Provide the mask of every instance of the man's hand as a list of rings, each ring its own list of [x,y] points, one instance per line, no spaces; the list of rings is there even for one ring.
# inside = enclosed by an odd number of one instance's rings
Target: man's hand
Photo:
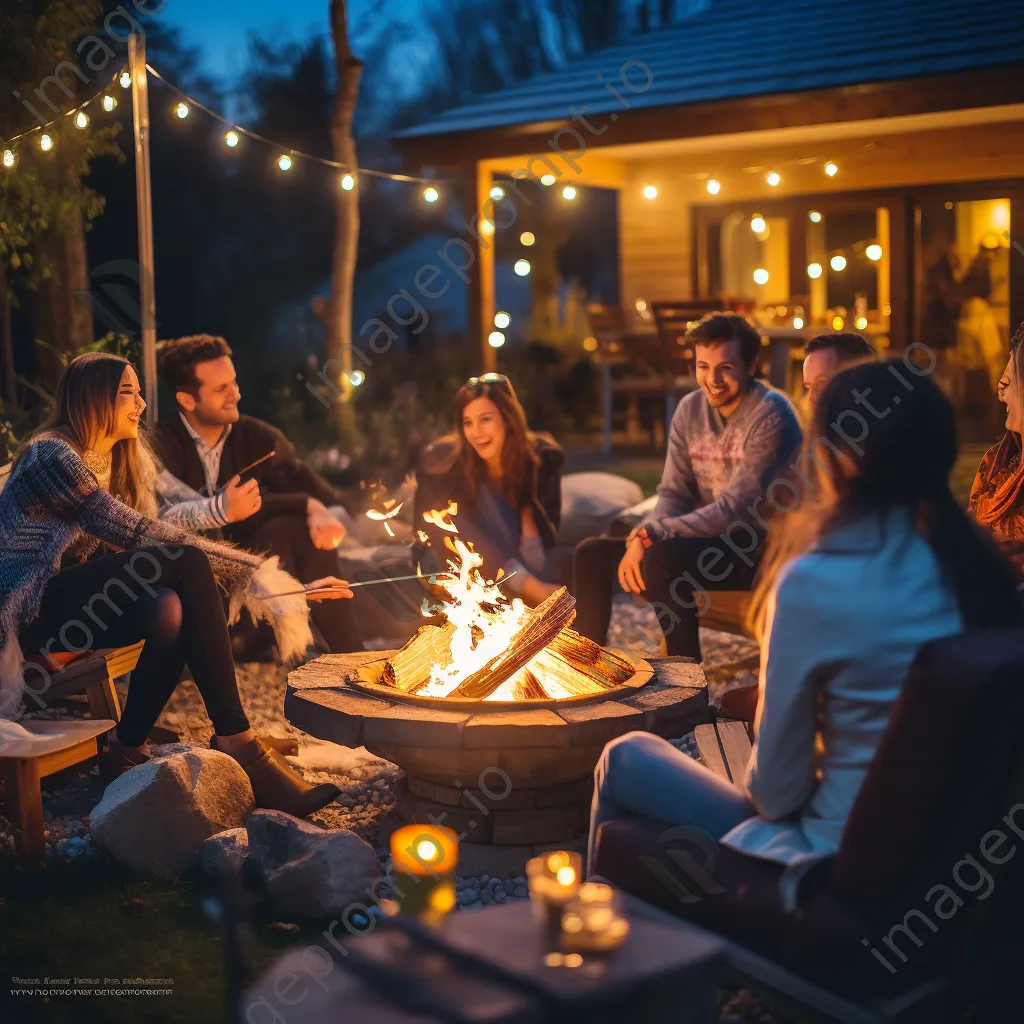
[[[307,504],[307,523],[312,541],[316,547],[322,550],[334,550],[347,534],[344,525],[334,517],[322,503],[313,498],[309,498]]]
[[[645,550],[644,544],[637,536],[628,542],[625,554],[618,567],[618,581],[628,593],[641,594],[646,589],[641,573],[641,566],[643,561]]]
[[[260,509],[262,502],[257,480],[251,479],[242,484],[238,475],[234,475],[226,484],[224,488],[225,502],[225,516],[231,524],[248,518]]]

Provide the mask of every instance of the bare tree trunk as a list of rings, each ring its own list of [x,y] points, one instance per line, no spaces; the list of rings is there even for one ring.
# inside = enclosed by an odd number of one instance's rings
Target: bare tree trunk
[[[353,419],[350,406],[352,361],[352,296],[357,257],[359,232],[358,179],[357,187],[349,191],[337,187],[335,202],[335,235],[332,262],[330,301],[327,313],[327,352],[332,380],[336,379],[342,396],[339,405],[339,425],[344,436],[352,431]],[[352,125],[363,63],[352,55],[349,45],[346,0],[331,0],[330,11],[337,80],[337,93],[331,122],[332,156],[355,176],[358,163]]]
[[[13,405],[16,399],[11,314],[11,301],[6,272],[6,264],[0,262],[0,359],[2,359],[3,395],[4,400]]]

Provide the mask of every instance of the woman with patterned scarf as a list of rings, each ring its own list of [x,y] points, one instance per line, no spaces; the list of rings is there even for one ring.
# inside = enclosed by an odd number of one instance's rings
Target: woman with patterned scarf
[[[1024,323],[1011,340],[1009,361],[998,383],[998,398],[1007,407],[1006,428],[1002,440],[986,452],[981,462],[971,490],[969,509],[979,523],[990,531],[1000,547],[1024,579],[1024,466],[1022,462],[1022,433],[1024,429]]]
[[[157,466],[138,427],[145,405],[134,368],[124,358],[92,352],[72,361],[60,383],[54,414],[21,448],[0,498],[0,718],[20,715],[24,696],[41,693],[60,664],[53,654],[145,642],[109,752],[116,767],[124,769],[149,760],[148,734],[188,666],[214,726],[211,747],[236,759],[250,779],[257,805],[305,817],[339,795],[332,784],[311,786],[253,732],[240,703],[227,628],[245,606],[255,617],[272,619],[283,658],[301,654],[312,639],[305,597],[279,598],[271,595],[303,589],[271,559],[204,538],[175,523],[156,519]],[[352,597],[345,582],[332,577],[313,584],[333,586],[330,597]],[[220,589],[230,593],[229,616],[225,616]],[[102,541],[114,552],[93,557]]]

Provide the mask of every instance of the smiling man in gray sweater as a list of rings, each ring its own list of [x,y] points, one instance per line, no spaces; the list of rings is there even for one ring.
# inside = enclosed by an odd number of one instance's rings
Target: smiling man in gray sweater
[[[598,538],[579,545],[575,561],[576,630],[599,643],[604,643],[610,614],[613,567],[620,585],[628,592],[645,595],[654,607],[665,636],[668,654],[701,658],[695,592],[749,589],[763,549],[763,523],[756,510],[769,485],[789,464],[801,441],[801,428],[789,398],[753,378],[761,346],[759,332],[742,316],[725,312],[706,315],[687,338],[694,346],[698,390],[681,399],[672,421],[665,464],[654,515],[626,539]]]

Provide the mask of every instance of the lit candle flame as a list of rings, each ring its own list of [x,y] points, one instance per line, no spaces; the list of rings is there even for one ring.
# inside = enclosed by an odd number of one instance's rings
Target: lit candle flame
[[[565,886],[570,886],[576,881],[576,874],[573,868],[569,866],[565,866],[558,869],[556,873],[556,878],[559,884]]]

